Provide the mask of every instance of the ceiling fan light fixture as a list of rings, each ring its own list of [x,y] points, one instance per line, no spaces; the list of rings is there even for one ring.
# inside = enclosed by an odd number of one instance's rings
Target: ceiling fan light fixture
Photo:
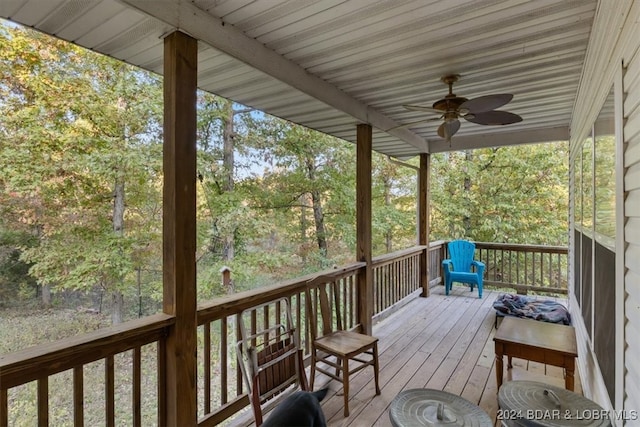
[[[456,74],[444,75],[441,80],[448,85],[449,93],[439,100],[433,103],[431,107],[416,105],[405,105],[406,109],[413,111],[421,111],[435,113],[441,115],[437,120],[442,119],[443,123],[437,128],[437,134],[442,138],[448,141],[460,128],[460,117],[472,123],[494,126],[512,124],[522,121],[522,117],[516,114],[495,109],[508,103],[513,98],[513,94],[496,94],[486,95],[471,99],[460,97],[453,93],[453,84],[461,77]],[[427,119],[421,121],[431,121],[435,119]]]

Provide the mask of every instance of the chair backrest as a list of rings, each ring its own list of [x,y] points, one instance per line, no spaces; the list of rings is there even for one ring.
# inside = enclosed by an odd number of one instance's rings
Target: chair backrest
[[[449,258],[453,263],[454,267],[454,271],[465,272],[471,271],[471,264],[474,258],[475,252],[475,244],[469,241],[463,240],[455,240],[448,243]]]
[[[305,297],[309,327],[310,336],[312,340],[339,330],[344,330],[349,326],[345,324],[346,313],[342,313],[348,305],[340,304],[340,300],[346,297],[345,293],[341,289],[337,280],[326,276],[319,276],[307,283],[305,291]]]
[[[287,299],[283,299],[263,304],[244,311],[238,318],[241,339],[237,345],[239,363],[245,383],[248,387],[250,400],[253,408],[256,425],[262,424],[262,413],[267,410],[280,399],[275,398],[295,391],[299,389],[307,390],[307,382],[303,364],[302,351],[299,345],[296,331],[293,325],[290,305]]]

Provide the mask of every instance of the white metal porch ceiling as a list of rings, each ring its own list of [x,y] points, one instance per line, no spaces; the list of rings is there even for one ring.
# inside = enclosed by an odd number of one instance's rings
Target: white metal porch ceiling
[[[163,36],[178,28],[200,40],[198,87],[288,120],[355,142],[356,123],[368,122],[374,126],[374,150],[403,159],[423,152],[568,139],[569,125],[598,0],[180,0],[1,0],[0,16],[155,72],[162,73]],[[404,110],[403,104],[430,105],[448,92],[439,77],[453,73],[462,75],[453,92],[468,99],[495,93],[514,93],[514,99],[502,109],[521,115],[523,122],[505,126],[484,126],[464,121],[450,146],[435,134],[439,122],[427,122],[408,129],[384,130],[435,115]]]

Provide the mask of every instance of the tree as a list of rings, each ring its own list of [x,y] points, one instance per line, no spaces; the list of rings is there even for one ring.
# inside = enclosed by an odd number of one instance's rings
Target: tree
[[[260,137],[256,139],[256,147],[262,154],[264,159],[272,165],[272,170],[265,173],[259,188],[254,194],[254,201],[263,209],[287,211],[290,215],[290,221],[294,221],[299,225],[290,227],[287,232],[294,233],[292,237],[300,244],[298,251],[303,260],[307,259],[309,237],[313,239],[320,265],[327,265],[329,261],[329,243],[332,238],[336,241],[342,237],[341,220],[346,213],[351,224],[355,217],[354,213],[353,198],[355,175],[352,159],[355,151],[345,143],[331,137],[303,127],[290,124],[281,120],[273,119],[262,128]],[[327,221],[328,216],[332,216],[335,221]],[[312,213],[307,215],[307,209]]]
[[[567,243],[568,196],[565,184],[568,171],[568,148],[565,142],[482,149],[471,152],[453,152],[433,156],[432,187],[432,239],[465,238],[478,241],[559,245]],[[548,155],[551,148],[555,155]]]
[[[373,231],[372,242],[374,253],[390,253],[396,248],[403,248],[416,244],[416,219],[417,171],[408,166],[402,166],[375,152],[372,158],[373,162],[372,181],[372,227]]]
[[[59,288],[88,289],[97,285],[113,297],[112,321],[116,323],[122,320],[123,293],[130,287],[136,264],[143,262],[149,246],[158,247],[158,233],[148,224],[156,222],[156,231],[160,226],[159,216],[137,215],[140,209],[149,209],[156,214],[160,177],[159,125],[160,121],[160,84],[156,78],[112,59],[18,28],[4,28],[2,34],[5,48],[2,52],[2,89],[5,101],[1,106],[3,138],[1,161],[5,176],[3,187],[13,200],[14,214],[39,240],[39,245],[23,249],[22,259],[32,264],[30,272],[39,282]]]
[[[241,199],[234,197],[237,168],[236,153],[242,155],[245,151],[243,143],[249,128],[254,127],[254,122],[249,114],[254,110],[250,108],[234,107],[233,102],[204,92],[199,92],[198,137],[199,157],[198,161],[199,179],[204,191],[203,195],[211,209],[209,213],[212,218],[210,237],[212,244],[208,247],[224,261],[234,260],[236,243],[239,238],[239,230],[242,223],[232,220],[237,217],[236,213],[242,210]],[[222,198],[227,199],[227,206],[219,206],[219,210],[212,207]]]

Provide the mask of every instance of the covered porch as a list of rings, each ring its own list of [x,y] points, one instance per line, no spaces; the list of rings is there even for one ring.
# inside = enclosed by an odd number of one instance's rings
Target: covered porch
[[[148,424],[141,413],[143,363],[155,363],[155,421],[159,425],[217,425],[230,419],[249,404],[234,366],[234,316],[245,309],[283,295],[295,301],[297,319],[304,315],[299,297],[309,276],[243,294],[198,304],[196,299],[195,236],[195,95],[198,87],[357,144],[357,250],[354,263],[322,274],[343,286],[343,307],[352,327],[383,336],[383,395],[373,400],[364,374],[353,379],[362,388],[354,395],[352,423],[386,423],[387,404],[403,388],[428,386],[453,391],[474,401],[493,416],[497,410],[491,360],[492,310],[489,305],[495,294],[488,291],[483,299],[469,298],[462,289],[446,299],[438,295],[440,251],[429,245],[429,164],[431,152],[572,139],[572,159],[586,137],[616,77],[616,131],[619,150],[616,269],[615,322],[615,386],[607,397],[587,327],[579,320],[585,392],[608,408],[636,410],[637,346],[624,340],[638,328],[637,277],[623,255],[628,243],[631,260],[637,252],[637,219],[629,220],[625,236],[625,217],[637,203],[632,197],[624,207],[623,187],[637,190],[637,138],[629,141],[631,154],[624,160],[622,122],[638,107],[638,65],[632,66],[623,83],[621,62],[626,68],[637,49],[638,3],[622,0],[613,2],[552,0],[539,2],[497,1],[424,2],[420,0],[368,2],[242,2],[110,0],[84,2],[17,0],[0,4],[1,16],[165,75],[163,266],[164,284],[163,313],[104,330],[0,357],[0,427],[9,424],[12,388],[35,382],[39,425],[49,425],[50,377],[66,371],[75,426],[85,425],[83,379],[85,364],[104,362],[104,421],[109,426],[119,424],[122,395],[134,426]],[[371,150],[400,159],[420,156],[417,246],[376,260],[371,253]],[[410,103],[428,103],[442,96],[441,76],[452,73],[468,76],[458,87],[462,93],[478,96],[508,91],[518,95],[509,108],[523,117],[522,123],[503,127],[463,127],[451,141],[439,137],[435,121],[411,126],[424,116],[401,107]],[[576,257],[560,264],[570,276],[566,288],[570,303],[577,302],[573,289],[578,285]],[[323,406],[332,424],[339,424],[339,399],[332,395]],[[125,354],[130,383],[122,388],[116,380],[120,354]],[[447,313],[458,321],[445,323],[441,314],[450,303],[469,300],[469,304]],[[527,372],[561,377],[543,366],[527,364]],[[638,120],[629,120],[628,139],[638,136]],[[624,92],[630,94],[624,115],[621,109]],[[572,255],[581,254],[574,241],[570,241]],[[536,286],[516,281],[515,286]]]

